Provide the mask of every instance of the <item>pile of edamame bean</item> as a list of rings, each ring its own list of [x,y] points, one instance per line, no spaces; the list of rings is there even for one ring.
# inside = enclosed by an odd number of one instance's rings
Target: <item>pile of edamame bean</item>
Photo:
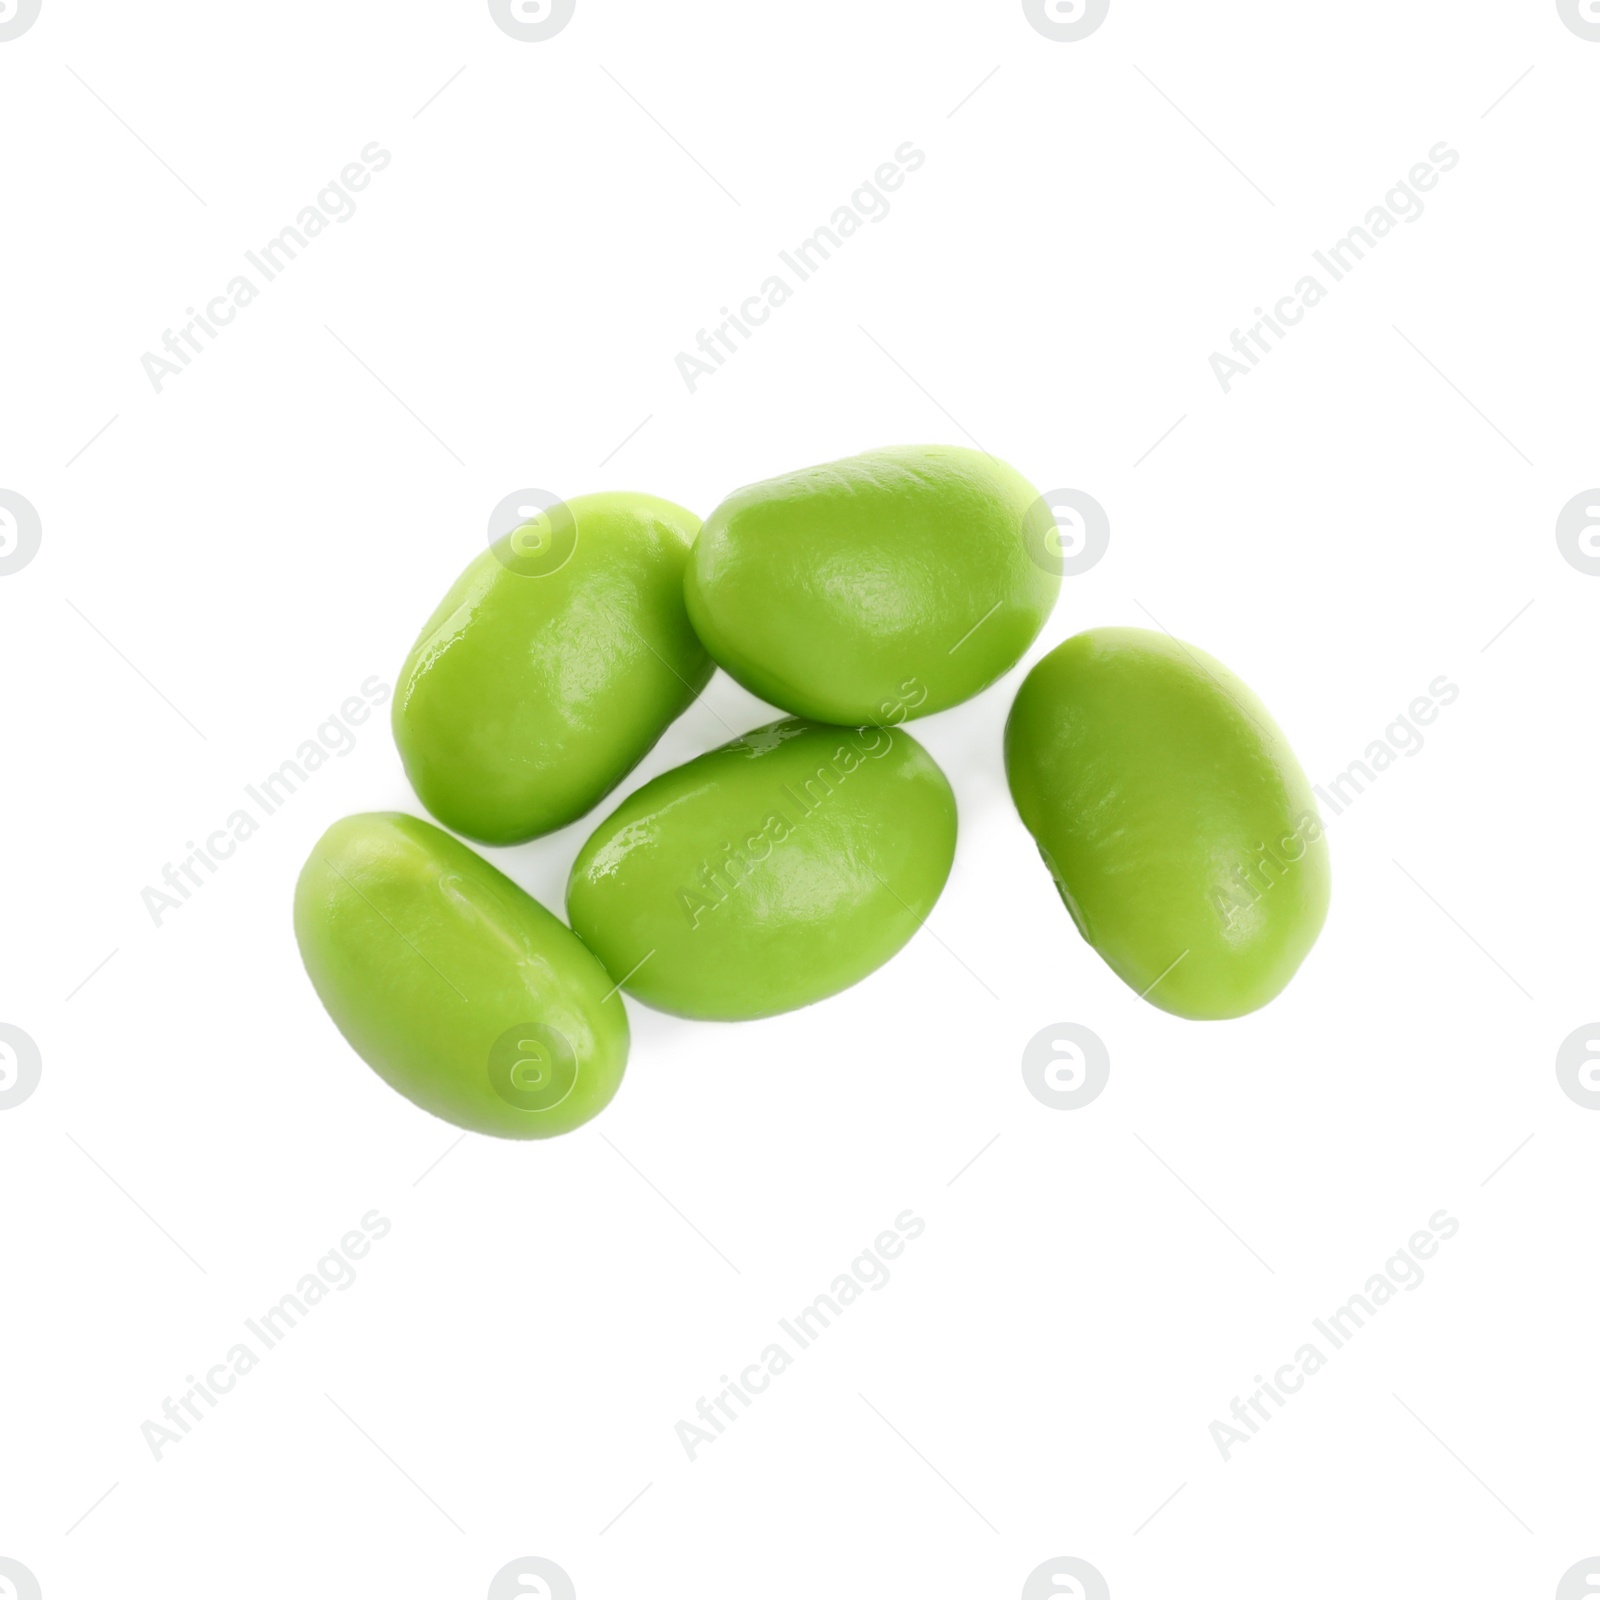
[[[295,888],[295,935],[314,988],[345,1039],[382,1079],[419,1106],[463,1128],[515,1139],[570,1132],[608,1105],[622,1081],[630,1043],[624,994],[671,1014],[717,1022],[770,1016],[816,1002],[861,980],[900,951],[935,906],[954,862],[958,814],[949,781],[904,724],[968,700],[1015,666],[1048,619],[1060,586],[1059,527],[1045,499],[1011,467],[974,449],[921,446],[883,449],[736,490],[706,520],[651,495],[606,492],[563,502],[493,543],[462,572],[416,638],[394,694],[393,732],[416,797],[442,827],[399,812],[357,815],[335,823],[316,844]],[[1234,1018],[1268,1003],[1291,979],[1320,932],[1330,895],[1327,851],[1308,781],[1263,704],[1217,660],[1161,632],[1104,627],[1076,635],[1042,658],[1023,680],[1006,724],[1003,755],[1014,803],[1081,935],[1142,998],[1184,1018]],[[597,825],[572,865],[565,923],[455,836],[502,847],[546,835],[593,812],[699,695],[716,667],[788,714],[644,783]]]

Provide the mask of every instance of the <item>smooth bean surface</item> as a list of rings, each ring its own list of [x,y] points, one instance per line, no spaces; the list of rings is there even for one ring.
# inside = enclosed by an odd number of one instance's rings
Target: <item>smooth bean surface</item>
[[[943,774],[923,748],[901,729],[832,727],[792,718],[757,730],[645,783],[604,821],[578,854],[569,883],[568,908],[573,927],[629,993],[657,1008],[690,1017],[724,1020],[765,1016],[802,1006],[844,989],[883,964],[912,937],[944,887],[953,859],[957,828],[954,797]]]
[[[692,623],[718,664],[758,696],[792,713],[832,723],[892,725],[957,704],[982,690],[1016,663],[1047,619],[1060,587],[1060,566],[1051,562],[1056,525],[1037,491],[1015,470],[980,452],[946,445],[887,448],[748,486],[729,496],[708,517],[689,563],[685,591]]]
[[[1102,628],[1072,637],[1034,665],[1018,693],[1004,733],[1006,768],[1013,798],[1080,932],[1125,982],[1153,1004],[1183,1017],[1213,1019],[1240,1016],[1269,1002],[1289,983],[1321,931],[1329,900],[1329,856],[1310,787],[1285,738],[1255,695],[1219,661],[1166,635],[1141,629]]]
[[[592,809],[643,757],[706,684],[713,666],[689,624],[681,592],[686,561],[700,524],[692,512],[652,496],[615,493],[577,497],[498,540],[469,564],[424,627],[401,671],[392,714],[395,739],[414,790],[431,814],[457,832],[492,845],[520,842],[563,827]]]
[[[628,1053],[629,1029],[621,997],[598,961],[563,923],[465,845],[420,819],[393,812],[356,815],[332,825],[310,854],[295,889],[294,924],[302,958],[319,998],[347,1041],[381,1078],[417,1105],[462,1128],[509,1138],[540,1138],[571,1131],[605,1107],[620,1084]]]

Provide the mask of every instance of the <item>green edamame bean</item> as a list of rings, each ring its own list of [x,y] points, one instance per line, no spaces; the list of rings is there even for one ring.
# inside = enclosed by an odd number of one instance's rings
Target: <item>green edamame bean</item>
[[[1055,522],[1036,490],[1010,467],[978,451],[942,445],[881,449],[742,488],[727,498],[708,518],[689,563],[684,592],[694,627],[719,665],[761,698],[795,714],[844,725],[897,723],[951,706],[980,691],[1016,664],[1053,608],[1061,580]]]
[[[1155,1005],[1186,1018],[1237,1017],[1270,1002],[1289,982],[1321,931],[1329,900],[1329,856],[1310,787],[1284,736],[1251,690],[1216,660],[1161,633],[1103,627],[1070,638],[1036,664],[1018,692],[1005,731],[1005,764],[1014,801],[1082,935],[1124,981]]]
[[[574,498],[497,541],[468,565],[425,626],[402,668],[392,714],[395,739],[414,790],[432,815],[457,832],[493,845],[519,842],[563,827],[593,808],[644,756],[705,685],[713,668],[689,623],[681,595],[685,563],[700,524],[691,512],[650,495],[611,493]]]
[[[563,923],[465,845],[424,821],[395,812],[355,815],[332,825],[313,850],[297,882],[293,920],[301,955],[318,996],[346,1039],[381,1078],[422,1108],[465,1129],[509,1138],[541,1138],[572,1131],[605,1107],[621,1082],[630,1035],[623,1003],[600,964]]]
[[[580,850],[569,881],[568,910],[573,927],[627,991],[656,1008],[690,1017],[726,1020],[766,1016],[812,1003],[853,984],[888,960],[910,939],[941,893],[953,860],[957,812],[949,784],[931,757],[906,732],[882,728],[846,729],[791,719],[760,728],[654,779],[621,803]]]

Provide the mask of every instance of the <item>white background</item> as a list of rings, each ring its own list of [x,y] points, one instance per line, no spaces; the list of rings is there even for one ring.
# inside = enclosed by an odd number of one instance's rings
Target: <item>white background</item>
[[[26,1564],[46,1595],[480,1595],[513,1557],[558,1561],[585,1600],[608,1596],[1014,1595],[1048,1557],[1092,1561],[1116,1596],[1546,1595],[1596,1551],[1596,1115],[1561,1093],[1555,1049],[1596,1014],[1593,619],[1600,583],[1560,557],[1556,513],[1598,480],[1594,212],[1600,48],[1564,26],[1554,4],[1114,4],[1092,38],[1052,43],[1012,4],[587,0],[552,41],[516,43],[482,5],[45,4],[36,26],[0,49],[1,484],[39,509],[42,551],[0,586],[6,774],[0,1018],[38,1041],[43,1082],[0,1120],[0,1555]],[[884,443],[970,440],[1108,509],[1110,553],[1064,593],[1030,660],[1087,625],[1158,625],[1216,654],[1258,690],[1324,786],[1443,673],[1460,697],[1329,829],[1335,894],[1324,936],[1285,995],[1247,1020],[1194,1025],[1140,1004],[1077,937],[1007,799],[999,735],[1021,673],[916,729],[955,784],[963,827],[954,874],[926,932],[868,982],[811,1010],[750,1025],[698,1026],[632,1007],[634,1054],[614,1106],[574,1136],[536,1146],[465,1137],[388,1092],[340,1041],[299,968],[290,887],[316,835],[345,812],[414,805],[381,715],[158,929],[139,896],[374,673],[390,684],[417,629],[512,490],[646,489],[705,512],[738,484]],[[927,1223],[893,1270],[692,1464],[673,1430],[907,1207]],[[373,1207],[393,1222],[348,1291],[333,1294],[158,1464],[140,1430]],[[1460,165],[1228,396],[1207,360],[1444,139]],[[1207,1430],[1444,1207],[1460,1233],[1258,1436],[1224,1463]],[[694,395],[673,360],[909,139],[926,165]],[[375,139],[394,159],[330,228],[158,396],[139,361]],[[1061,1020],[1093,1028],[1111,1052],[1110,1087],[1081,1112],[1040,1105],[1018,1070],[1025,1042]],[[720,675],[630,780],[631,786],[770,714]],[[593,819],[493,859],[549,905]]]

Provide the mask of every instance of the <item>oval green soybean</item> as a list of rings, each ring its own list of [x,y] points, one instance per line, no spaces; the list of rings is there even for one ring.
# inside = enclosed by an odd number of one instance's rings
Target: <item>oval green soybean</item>
[[[468,565],[426,624],[402,668],[392,711],[394,735],[411,783],[428,812],[457,832],[492,845],[520,842],[565,826],[592,809],[644,756],[705,685],[713,667],[689,624],[681,593],[685,564],[700,524],[694,514],[655,496],[616,493],[576,497],[497,541]]]
[[[685,592],[692,623],[719,665],[753,693],[791,713],[845,725],[892,725],[957,704],[988,686],[1016,663],[1047,619],[1060,589],[1056,523],[1035,488],[1009,466],[977,451],[945,445],[887,448],[747,486],[728,497],[708,517],[689,563]]]
[[[318,996],[345,1038],[382,1079],[420,1107],[462,1128],[507,1138],[540,1138],[569,1132],[606,1107],[620,1083],[628,1054],[629,1030],[623,1003],[600,964],[563,923],[470,849],[425,821],[394,812],[351,816],[331,826],[310,854],[295,888],[294,924],[301,955]]]
[[[856,983],[889,959],[910,939],[941,893],[953,862],[957,828],[955,800],[945,776],[924,749],[901,729],[847,729],[791,719],[759,729],[653,779],[621,803],[580,850],[569,881],[568,912],[574,929],[630,994],[659,1009],[687,1017],[727,1020],[762,1017],[807,1005]]]
[[[1005,763],[1013,799],[1082,935],[1126,983],[1155,1005],[1186,1018],[1217,1019],[1241,1016],[1271,1001],[1290,981],[1321,931],[1329,899],[1329,856],[1311,789],[1288,743],[1256,696],[1220,662],[1166,635],[1140,629],[1104,628],[1077,634],[1036,663],[1018,692],[1005,731]]]

